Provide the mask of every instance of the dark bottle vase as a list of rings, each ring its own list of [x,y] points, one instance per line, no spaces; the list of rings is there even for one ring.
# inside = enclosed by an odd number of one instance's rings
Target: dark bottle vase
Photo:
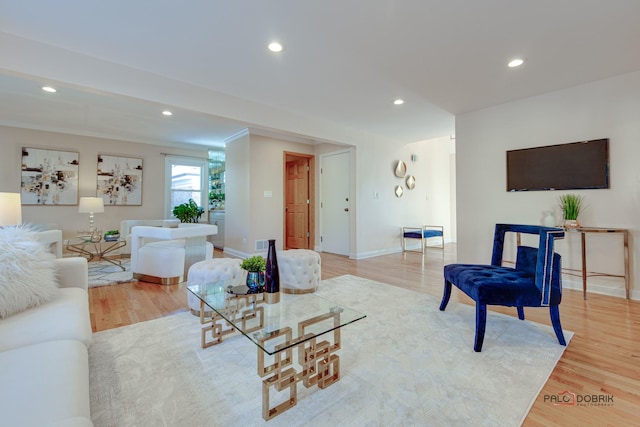
[[[265,279],[265,303],[278,303],[280,298],[279,278],[279,274],[277,258],[275,244],[275,240],[268,240],[268,251],[266,260]]]

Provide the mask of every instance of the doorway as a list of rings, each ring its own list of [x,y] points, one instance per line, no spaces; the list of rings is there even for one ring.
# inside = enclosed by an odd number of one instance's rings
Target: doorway
[[[284,198],[285,203],[284,210],[284,249],[313,249],[315,240],[314,233],[315,224],[314,193],[314,155],[284,152],[284,187],[285,191]]]
[[[350,190],[351,186],[350,173],[350,151],[344,151],[325,155],[321,157],[320,183],[321,189],[321,241],[322,251],[346,256],[350,255],[350,241],[351,203]]]

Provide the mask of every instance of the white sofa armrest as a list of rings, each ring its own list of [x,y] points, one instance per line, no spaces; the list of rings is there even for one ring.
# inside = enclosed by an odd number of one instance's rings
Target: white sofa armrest
[[[82,257],[72,257],[70,258],[66,258],[56,259],[56,266],[58,278],[58,284],[60,288],[75,287],[86,290],[88,289],[88,265],[86,259]]]

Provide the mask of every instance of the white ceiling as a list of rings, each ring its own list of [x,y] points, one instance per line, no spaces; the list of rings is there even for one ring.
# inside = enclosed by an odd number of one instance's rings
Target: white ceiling
[[[0,123],[146,142],[217,143],[245,128],[282,131],[313,141],[336,140],[347,143],[350,135],[407,143],[454,133],[454,115],[601,79],[640,70],[640,0],[335,0],[313,1],[275,0],[193,0],[186,2],[160,0],[62,1],[32,0],[28,1],[0,0],[0,62]],[[78,81],[82,71],[80,63],[51,64],[50,70],[25,72],[30,51],[10,49],[13,36],[46,44],[53,51],[68,51],[136,71],[141,85],[157,94],[156,102],[124,87],[116,88],[119,75],[106,76],[113,81],[94,85]],[[156,83],[159,78],[201,90],[199,96],[181,96]],[[53,96],[41,93],[37,87],[47,77],[65,87]],[[285,50],[276,56],[265,49],[274,38],[285,44]],[[523,67],[508,70],[506,63],[517,55],[527,59]],[[176,105],[180,112],[167,121],[158,111]],[[221,105],[210,105],[222,97],[228,101],[228,115]],[[391,105],[398,96],[406,100],[403,106]]]

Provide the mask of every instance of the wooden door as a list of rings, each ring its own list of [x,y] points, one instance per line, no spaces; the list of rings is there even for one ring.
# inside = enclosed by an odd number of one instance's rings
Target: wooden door
[[[300,157],[296,158],[292,158],[286,161],[285,182],[285,221],[286,249],[310,249],[310,226],[309,215],[310,205],[309,174],[310,170],[309,159]]]

